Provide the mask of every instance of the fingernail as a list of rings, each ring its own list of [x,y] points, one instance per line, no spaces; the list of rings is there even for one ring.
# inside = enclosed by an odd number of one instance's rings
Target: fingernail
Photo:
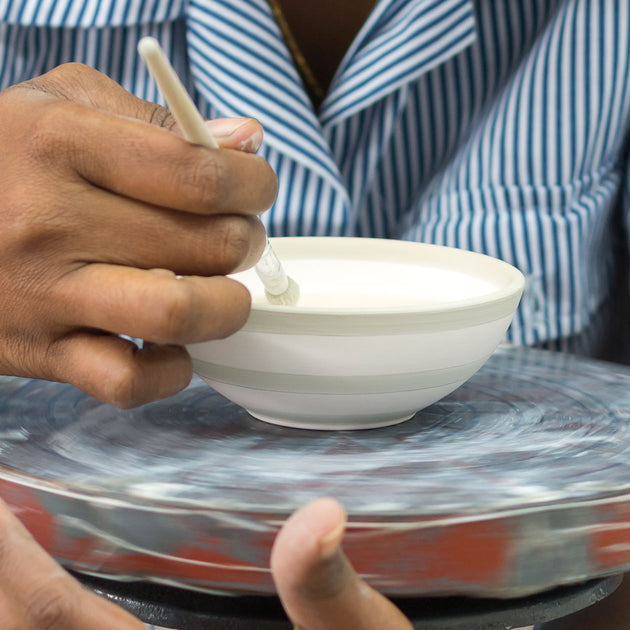
[[[340,546],[345,531],[347,520],[347,516],[344,512],[344,519],[332,530],[323,536],[319,541],[320,555],[322,559],[327,559],[333,556]]]
[[[253,153],[257,151],[262,143],[263,137],[262,131],[258,130],[246,139],[239,145],[239,149],[246,152]]]
[[[226,140],[231,137],[236,135],[238,131],[247,125],[256,121],[252,118],[224,118],[207,121],[208,128],[216,138]],[[242,139],[236,148],[239,150],[252,153],[257,151],[262,143],[263,137],[263,133],[259,126],[255,126],[256,131]]]
[[[236,132],[240,128],[248,123],[253,119],[245,117],[239,118],[223,118],[206,121],[206,123],[209,129],[216,138],[227,138]]]

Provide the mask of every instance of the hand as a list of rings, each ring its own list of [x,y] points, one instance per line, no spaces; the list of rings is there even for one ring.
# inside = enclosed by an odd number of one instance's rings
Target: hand
[[[278,592],[287,613],[297,630],[384,630],[413,630],[411,624],[395,606],[358,577],[340,548],[345,524],[345,514],[340,504],[332,499],[320,499],[299,510],[288,519],[276,538],[271,557],[271,568]]]
[[[281,599],[290,618],[299,630],[383,630],[412,630],[412,626],[395,606],[360,580],[339,548],[346,517],[340,504],[330,499],[321,499],[296,512],[286,523],[277,537],[272,554],[272,570]],[[0,628],[19,630],[146,630],[145,626],[124,610],[84,588],[59,565],[48,556],[0,499]]]
[[[254,155],[262,137],[261,125],[250,119],[215,121],[213,131],[224,148],[216,151],[184,142],[166,109],[135,98],[105,76],[84,66],[71,64],[0,93],[0,348],[0,373],[69,382],[100,399],[126,408],[175,393],[189,383],[192,367],[184,344],[226,336],[241,327],[249,314],[250,298],[247,289],[224,275],[254,264],[264,247],[264,229],[256,216],[270,206],[276,194],[276,178],[266,161]],[[118,335],[141,338],[147,341],[142,350]]]
[[[41,549],[25,528],[4,503],[0,500],[0,627],[4,630],[125,630],[147,630],[145,626],[127,612],[84,588]]]

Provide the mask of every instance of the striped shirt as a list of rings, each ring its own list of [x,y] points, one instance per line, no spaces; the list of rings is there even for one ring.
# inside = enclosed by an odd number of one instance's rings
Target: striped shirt
[[[278,173],[280,189],[277,201],[264,219],[271,235],[348,235],[409,239],[465,248],[497,256],[517,266],[527,277],[525,296],[507,336],[518,345],[554,343],[560,348],[598,353],[607,312],[620,319],[622,297],[626,295],[625,238],[630,181],[628,165],[628,130],[630,118],[630,3],[625,0],[379,0],[343,59],[321,106],[314,110],[266,0],[0,0],[0,88],[28,79],[66,61],[80,61],[101,70],[140,97],[157,102],[162,100],[136,54],[136,42],[145,34],[159,38],[205,117],[254,116],[265,126],[266,136],[260,151]]]

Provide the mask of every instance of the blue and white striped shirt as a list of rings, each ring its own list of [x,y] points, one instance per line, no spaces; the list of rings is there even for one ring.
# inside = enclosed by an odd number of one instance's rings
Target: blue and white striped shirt
[[[622,262],[629,194],[628,146],[630,115],[630,3],[623,0],[379,0],[345,56],[319,110],[314,110],[266,0],[0,0],[0,88],[30,78],[66,61],[81,61],[101,70],[140,97],[160,102],[160,96],[137,56],[135,45],[141,36],[152,34],[164,45],[204,116],[256,116],[267,131],[261,151],[279,175],[279,198],[264,219],[273,235],[356,235],[421,240],[484,252],[511,262],[525,273],[528,287],[508,337],[517,344],[537,344],[554,340],[562,347],[578,350],[566,340],[592,339],[584,351],[598,352],[590,331],[606,309],[619,316],[618,295],[626,294],[627,282]]]

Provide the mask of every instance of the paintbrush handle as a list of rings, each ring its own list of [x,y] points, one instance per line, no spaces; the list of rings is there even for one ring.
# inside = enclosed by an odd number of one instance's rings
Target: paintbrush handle
[[[156,82],[166,101],[172,114],[181,130],[186,140],[194,144],[202,145],[211,148],[219,148],[219,145],[208,129],[200,113],[178,77],[170,62],[162,50],[158,41],[151,37],[143,37],[138,44],[138,51]]]
[[[188,142],[212,148],[219,148],[219,145],[208,129],[200,113],[184,87],[157,40],[151,37],[144,37],[139,41],[137,49],[162,93],[174,118]],[[268,296],[279,297],[288,304],[295,304],[299,295],[299,288],[286,275],[280,262],[267,239],[265,250],[255,269],[266,289]]]
[[[266,289],[270,294],[275,296],[284,294],[287,290],[289,285],[289,280],[268,239],[262,255],[255,268],[256,272]]]

